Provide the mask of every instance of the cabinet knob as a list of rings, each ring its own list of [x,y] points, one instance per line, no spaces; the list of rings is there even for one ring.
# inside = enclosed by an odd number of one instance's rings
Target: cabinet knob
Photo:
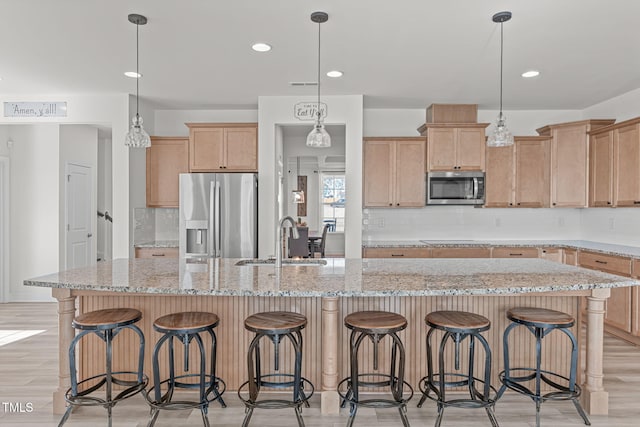
[[[634,201],[634,204],[640,204],[640,201]]]
[[[514,203],[509,203],[509,206],[512,206],[513,204]]]
[[[389,206],[393,206],[393,204],[391,203],[389,203]]]
[[[554,201],[553,206],[556,206],[556,203]]]
[[[519,206],[522,204],[520,202],[516,204]]]
[[[396,206],[400,206],[399,202],[398,204],[397,202]]]
[[[611,202],[607,201],[607,205],[611,205]]]

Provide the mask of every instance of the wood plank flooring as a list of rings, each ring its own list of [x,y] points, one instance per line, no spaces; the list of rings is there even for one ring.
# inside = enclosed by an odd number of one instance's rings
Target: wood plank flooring
[[[16,342],[0,345],[0,427],[57,426],[60,417],[51,413],[51,397],[57,383],[57,316],[55,303],[12,303],[0,305],[0,330],[42,330],[46,331]],[[605,336],[605,386],[610,394],[610,416],[591,416],[592,425],[596,427],[640,426],[640,348],[611,336]],[[535,425],[535,408],[532,400],[513,393],[506,393],[496,406],[496,414],[501,427],[529,427]],[[136,396],[114,407],[114,427],[146,427],[149,412],[145,400],[140,396]],[[542,426],[547,427],[563,427],[584,425],[570,402],[547,402],[542,407]],[[245,410],[233,391],[224,395],[229,408],[223,409],[214,404],[210,409],[209,416],[212,426],[235,427],[241,425]],[[402,425],[395,409],[376,410],[363,408],[358,411],[354,427],[393,427]],[[443,427],[491,426],[483,410],[466,410],[449,408],[445,413]],[[306,425],[310,427],[336,427],[346,425],[348,411],[344,410],[338,416],[320,416],[319,399],[313,396],[310,408],[303,411]],[[255,410],[250,426],[297,426],[293,410]],[[202,426],[200,411],[163,411],[156,425],[160,427]],[[100,408],[81,408],[73,413],[66,425],[70,427],[106,425],[106,412]],[[427,402],[421,410],[415,407],[418,399],[415,395],[408,408],[408,416],[412,427],[433,426],[436,413],[434,404]],[[12,412],[9,403],[22,405],[22,410],[27,410],[26,403],[33,405],[32,412]]]

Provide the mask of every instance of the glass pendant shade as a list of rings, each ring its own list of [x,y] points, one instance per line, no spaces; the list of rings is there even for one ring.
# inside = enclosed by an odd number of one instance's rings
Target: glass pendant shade
[[[304,191],[300,190],[292,190],[291,202],[295,204],[301,204],[305,202],[305,196]]]
[[[326,148],[331,146],[331,138],[329,134],[326,130],[323,123],[321,121],[317,121],[310,133],[308,134],[306,142],[306,146],[310,147],[319,148]]]
[[[492,147],[500,147],[509,146],[514,144],[514,139],[512,133],[508,129],[505,123],[506,117],[501,113],[500,113],[496,122],[496,125],[492,132],[489,136],[487,140],[487,146]]]
[[[137,116],[133,117],[131,126],[125,137],[125,145],[134,148],[147,148],[151,146],[150,135],[143,129],[143,119],[139,115],[135,115]]]

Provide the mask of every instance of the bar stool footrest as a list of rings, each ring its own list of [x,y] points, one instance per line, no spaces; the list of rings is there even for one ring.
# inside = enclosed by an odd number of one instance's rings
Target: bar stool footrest
[[[573,400],[577,398],[581,395],[581,387],[576,383],[573,391],[568,387],[560,384],[550,378],[560,379],[570,383],[569,378],[553,372],[545,370],[541,370],[541,380],[555,389],[555,390],[539,396],[536,393],[520,383],[535,380],[536,376],[536,368],[510,368],[511,372],[515,371],[532,372],[528,375],[513,377],[515,376],[506,377],[506,372],[502,370],[499,374],[499,378],[505,387],[512,390],[530,397],[535,400],[545,401],[548,400]]]
[[[80,391],[74,397],[72,394],[72,387],[68,388],[65,394],[65,399],[70,405],[77,406],[94,406],[113,407],[117,403],[140,392],[146,393],[146,387],[148,383],[148,377],[143,374],[142,378],[142,382],[124,380],[113,377],[116,375],[133,375],[138,376],[138,372],[130,371],[112,372],[112,384],[129,387],[121,391],[109,401],[102,398],[88,395],[99,389],[106,384],[106,373],[96,375],[78,382],[77,385],[79,387],[83,384],[93,380],[100,379],[98,383],[85,390]]]
[[[413,397],[414,393],[413,387],[406,381],[403,381],[403,390],[405,386],[409,391],[406,393],[403,391],[403,397],[401,400],[389,399],[366,399],[355,401],[351,390],[350,377],[346,377],[337,385],[337,391],[343,403],[346,402],[364,407],[379,408],[397,408],[406,406],[406,403]],[[363,377],[380,377],[381,381],[358,381],[358,388],[371,388],[389,386],[392,384],[392,377],[387,374],[368,373],[358,374],[358,378]],[[404,394],[409,394],[407,398],[404,398]]]
[[[242,395],[247,394],[248,390],[249,380],[240,385],[237,392],[239,399],[243,401],[247,408],[278,409],[296,407],[306,404],[313,395],[315,391],[314,385],[308,379],[301,377],[301,385],[300,389],[302,397],[296,400],[274,399],[265,399],[253,401],[248,397]],[[295,381],[285,381],[281,382],[271,381],[264,381],[264,378],[282,377],[285,378],[294,378],[294,374],[268,374],[262,376],[260,380],[260,386],[268,388],[293,388]],[[305,392],[310,390],[309,395]]]
[[[486,408],[493,407],[496,403],[498,391],[494,386],[489,385],[493,398],[485,396],[474,386],[474,395],[479,399],[471,399],[473,398],[443,400],[438,386],[440,382],[435,380],[432,384],[428,382],[428,377],[423,377],[420,381],[418,387],[423,396],[445,407],[474,408]],[[468,393],[469,378],[466,374],[446,373],[445,376],[454,377],[461,377],[465,380],[457,381],[453,381],[445,382],[445,387],[468,387],[464,391]],[[473,382],[484,385],[484,381],[473,376]],[[441,374],[434,374],[433,378],[439,378]]]
[[[169,400],[173,397],[173,390],[169,389],[161,398],[160,402],[152,400],[152,397],[155,385],[145,394],[148,404],[153,408],[165,410],[177,410],[201,408],[209,405],[209,404],[219,400],[223,407],[227,407],[222,398],[222,396],[226,390],[226,384],[221,378],[206,374],[205,377],[208,380],[205,385],[206,391],[205,400],[200,402],[192,401],[173,401]],[[200,383],[188,383],[176,381],[180,379],[191,378],[200,378],[200,374],[186,374],[174,377],[174,389],[178,388],[195,390],[200,388]],[[167,379],[156,385],[158,386],[169,383],[172,379]]]

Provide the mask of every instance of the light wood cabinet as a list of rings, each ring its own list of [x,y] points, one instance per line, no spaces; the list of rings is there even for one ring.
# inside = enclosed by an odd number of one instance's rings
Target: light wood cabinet
[[[178,248],[135,248],[135,258],[178,258]]]
[[[613,202],[616,207],[627,207],[640,206],[640,124],[636,122],[632,124],[615,129],[614,134],[614,150],[613,181],[614,185],[613,192]]]
[[[485,171],[485,129],[489,123],[449,124],[426,123],[418,129],[423,136],[427,136],[427,171],[450,171],[454,170],[469,171]]]
[[[507,147],[486,147],[486,153],[487,161],[485,207],[547,207],[549,203],[549,138],[544,136],[515,137],[514,145]]]
[[[610,296],[606,303],[605,324],[628,333],[632,331],[631,327],[632,321],[632,287],[622,287],[620,288],[612,288]],[[628,277],[631,276],[631,272],[632,266],[630,258],[603,254],[580,250],[578,256],[578,261],[580,266],[587,268],[594,269]]]
[[[492,250],[492,258],[539,258],[539,249],[534,247],[494,247]]]
[[[613,131],[609,131],[591,135],[590,140],[590,156],[589,187],[590,191],[589,204],[590,207],[609,207],[613,206]]]
[[[615,120],[604,119],[600,120],[588,120],[550,125],[536,130],[539,134],[550,137],[550,182],[551,186],[550,203],[551,207],[586,207],[588,203],[588,157],[589,153],[588,132],[606,126],[613,124]]]
[[[465,247],[443,247],[441,248],[433,248],[431,254],[432,258],[491,258],[491,248]]]
[[[191,172],[257,172],[257,156],[258,152],[257,135],[257,123],[185,123],[189,128],[189,167]]]
[[[562,261],[564,264],[571,265],[575,266],[578,265],[577,252],[577,250],[568,248],[564,248],[563,250],[563,254]]]
[[[548,260],[553,262],[562,263],[564,262],[564,250],[561,248],[540,248],[540,253],[539,257],[543,259]]]
[[[179,207],[179,174],[189,172],[188,151],[188,138],[174,137],[159,137],[151,136],[151,147],[146,149],[146,203],[147,207]]]
[[[363,248],[363,257],[366,258],[429,258],[431,255],[431,250],[427,248],[415,247],[409,247],[407,248]]]
[[[363,191],[364,207],[421,207],[425,205],[426,190],[425,185],[425,139],[420,137],[406,138],[365,138],[363,149]]]

